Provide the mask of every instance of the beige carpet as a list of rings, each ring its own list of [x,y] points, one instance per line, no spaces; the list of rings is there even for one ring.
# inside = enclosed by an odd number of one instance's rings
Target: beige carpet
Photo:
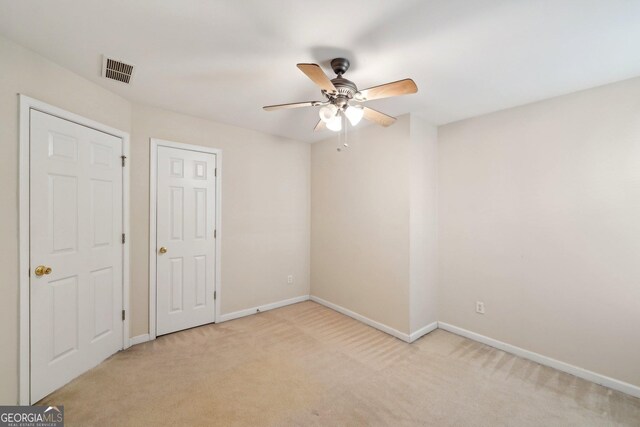
[[[42,404],[64,404],[67,425],[266,425],[285,426],[308,425],[351,426],[371,425],[390,426],[413,425],[446,426],[578,426],[640,425],[640,400],[440,330],[435,331],[412,344],[405,343],[313,302],[306,302],[216,325],[210,325],[161,337],[153,342],[138,345],[115,355],[96,368],[44,399]]]

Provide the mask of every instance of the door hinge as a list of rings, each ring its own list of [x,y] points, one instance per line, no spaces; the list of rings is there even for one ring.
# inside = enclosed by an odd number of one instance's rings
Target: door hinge
[[[125,233],[122,233],[122,244],[124,244],[126,240]]]
[[[218,238],[217,237],[217,230],[214,230],[214,239]]]
[[[124,321],[126,317],[125,312],[126,314],[125,310],[122,310],[122,320]]]
[[[125,162],[127,157],[123,155],[121,156],[122,162],[122,167],[125,167]]]
[[[217,168],[215,168],[214,171],[214,177],[217,177]]]
[[[216,300],[217,295],[217,291],[214,291],[214,300]]]

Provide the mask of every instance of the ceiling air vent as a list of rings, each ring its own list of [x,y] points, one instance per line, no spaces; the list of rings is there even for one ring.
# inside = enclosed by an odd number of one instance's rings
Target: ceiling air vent
[[[122,62],[111,58],[103,57],[103,73],[102,73],[105,78],[116,80],[125,83],[129,84],[134,70],[134,66]]]

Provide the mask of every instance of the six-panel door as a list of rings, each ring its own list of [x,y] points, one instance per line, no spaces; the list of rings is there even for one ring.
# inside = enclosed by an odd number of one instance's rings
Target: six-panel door
[[[214,239],[216,200],[215,154],[160,146],[157,152],[157,163],[156,258],[157,277],[156,298],[157,335],[164,334],[213,322],[215,318],[214,298],[215,280],[215,246]]]
[[[122,348],[122,277],[123,251],[121,239],[122,231],[122,139],[31,109],[30,118],[30,296],[31,362],[31,402],[37,401]]]

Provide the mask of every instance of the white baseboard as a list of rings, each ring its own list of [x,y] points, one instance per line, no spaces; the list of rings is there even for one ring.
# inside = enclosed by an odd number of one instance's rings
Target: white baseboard
[[[633,396],[640,398],[640,387],[593,372],[528,350],[509,344],[442,322],[438,322],[439,328],[470,339],[490,346],[515,355],[578,377]]]
[[[130,338],[129,341],[129,345],[131,346],[139,344],[146,342],[150,340],[150,335],[148,334],[143,334]]]
[[[220,315],[218,319],[217,318],[217,323],[223,322],[243,317],[261,312],[267,311],[285,306],[296,303],[309,300],[309,295],[304,295],[302,296],[296,297],[272,303],[255,307],[250,308],[237,311],[230,313]]]
[[[433,331],[438,328],[438,323],[439,322],[435,321],[421,328],[414,332],[409,335],[409,342],[411,343],[418,339],[419,338]]]
[[[364,316],[318,297],[311,295],[309,299],[334,310],[357,320],[370,326],[393,336],[406,342],[411,342],[409,335],[379,322],[370,319]]]

